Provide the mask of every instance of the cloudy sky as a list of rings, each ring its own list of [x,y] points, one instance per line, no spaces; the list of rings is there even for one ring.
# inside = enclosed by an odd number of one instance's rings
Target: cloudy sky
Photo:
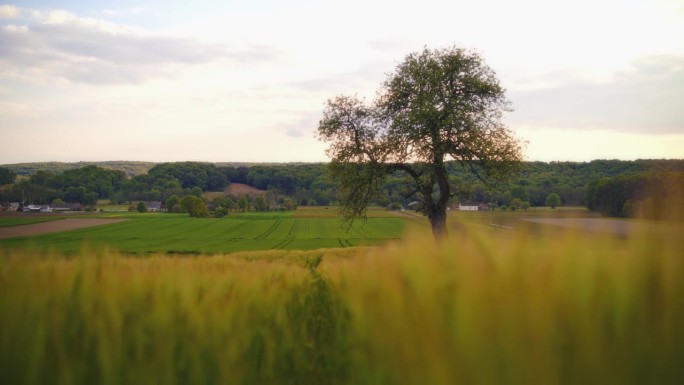
[[[93,161],[98,160],[287,162],[292,161],[325,161],[324,146],[313,135],[327,99],[339,94],[355,94],[371,99],[385,78],[409,52],[454,45],[475,49],[496,72],[515,110],[506,117],[507,124],[527,143],[527,160],[568,160],[662,158],[684,158],[684,0],[526,0],[436,1],[366,0],[324,1],[303,0],[153,1],[24,0],[0,5],[0,164],[39,161]]]

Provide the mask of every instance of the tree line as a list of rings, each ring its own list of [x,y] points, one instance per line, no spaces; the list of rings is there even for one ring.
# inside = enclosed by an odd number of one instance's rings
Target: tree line
[[[295,205],[331,205],[337,202],[337,187],[327,172],[327,163],[308,163],[241,166],[218,166],[209,163],[189,162],[159,164],[151,168],[148,173],[130,177],[125,172],[91,165],[58,173],[39,170],[28,176],[19,176],[9,169],[0,167],[0,202],[4,204],[23,201],[28,204],[49,204],[58,199],[68,203],[79,203],[92,206],[100,199],[107,199],[120,204],[136,204],[140,201],[165,201],[174,195],[180,198],[191,195],[201,198],[207,191],[223,191],[231,183],[243,183],[270,192],[269,199],[282,202],[287,198]],[[445,162],[449,180],[456,194],[450,203],[488,204],[493,208],[524,208],[526,202],[532,207],[545,206],[549,194],[557,194],[562,206],[585,206],[612,216],[621,216],[637,209],[645,193],[650,192],[654,206],[668,200],[665,196],[675,196],[671,187],[659,187],[660,195],[650,190],[638,189],[628,186],[659,185],[684,171],[684,160],[639,160],[633,161],[598,160],[589,162],[523,162],[519,173],[510,182],[491,186],[485,184],[455,162]],[[371,203],[385,207],[408,208],[413,202],[406,194],[411,191],[404,174],[397,172],[389,175],[381,186],[381,195]],[[247,197],[246,207],[259,208],[253,198]],[[637,191],[640,193],[618,195],[615,191]],[[236,209],[240,197],[231,197]],[[629,200],[626,212],[623,206]],[[206,201],[212,206],[212,198]]]
[[[134,161],[107,161],[83,162],[68,163],[64,162],[45,162],[17,163],[4,165],[0,165],[0,167],[5,168],[10,170],[19,176],[23,176],[27,177],[32,175],[39,170],[54,174],[58,174],[70,170],[79,169],[90,165],[100,167],[106,169],[124,171],[128,177],[147,173],[156,163],[152,162]]]
[[[613,177],[601,178],[590,183],[587,188],[587,207],[592,210],[597,211],[605,215],[616,217],[636,217],[659,220],[684,220],[684,213],[680,210],[684,201],[684,172],[670,172],[635,173],[618,175]]]

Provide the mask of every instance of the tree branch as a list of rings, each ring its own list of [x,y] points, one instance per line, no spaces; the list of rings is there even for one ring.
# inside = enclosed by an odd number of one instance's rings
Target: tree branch
[[[409,164],[403,163],[391,163],[386,165],[389,173],[396,171],[403,171],[409,174],[414,180],[420,186],[420,178],[424,172],[419,172],[413,169]]]

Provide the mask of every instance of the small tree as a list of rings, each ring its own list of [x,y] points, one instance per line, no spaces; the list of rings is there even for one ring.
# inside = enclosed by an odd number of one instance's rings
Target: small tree
[[[146,212],[147,210],[147,208],[144,202],[140,201],[137,205],[136,208],[137,211],[141,213]]]
[[[291,211],[296,210],[297,206],[294,200],[288,197],[288,198],[283,199],[283,203],[282,204],[285,209],[289,211]]]
[[[254,206],[256,210],[261,212],[269,210],[268,209],[268,203],[264,194],[260,194],[255,198],[254,202]]]
[[[221,218],[228,214],[228,209],[224,207],[219,207],[214,210],[214,217],[219,218]]]
[[[179,204],[181,199],[176,195],[174,194],[169,197],[165,202],[165,206],[168,211],[169,212],[173,212],[174,207]]]
[[[192,217],[205,217],[209,215],[208,208],[203,200],[193,195],[188,195],[183,198],[180,203],[181,207]]]
[[[560,197],[558,194],[554,193],[550,193],[546,198],[545,202],[546,206],[550,207],[553,209],[560,205],[561,201]]]
[[[231,198],[227,197],[225,197],[224,202],[224,206],[228,211],[229,212],[234,209],[235,205],[235,203]]]
[[[238,201],[238,206],[241,211],[244,212],[247,210],[248,205],[248,201],[246,197],[246,196],[243,195]]]

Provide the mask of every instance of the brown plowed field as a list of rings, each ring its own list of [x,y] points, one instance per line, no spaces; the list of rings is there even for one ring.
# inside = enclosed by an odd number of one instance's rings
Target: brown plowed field
[[[245,184],[239,183],[232,183],[226,188],[225,192],[228,194],[237,196],[246,195],[257,195],[265,192],[265,190],[261,190],[251,186]]]
[[[23,225],[4,227],[0,227],[0,238],[8,238],[24,236],[29,236],[71,230],[125,221],[127,219],[102,219],[98,218],[86,219],[78,218],[80,219],[68,219],[45,222],[33,224]]]

